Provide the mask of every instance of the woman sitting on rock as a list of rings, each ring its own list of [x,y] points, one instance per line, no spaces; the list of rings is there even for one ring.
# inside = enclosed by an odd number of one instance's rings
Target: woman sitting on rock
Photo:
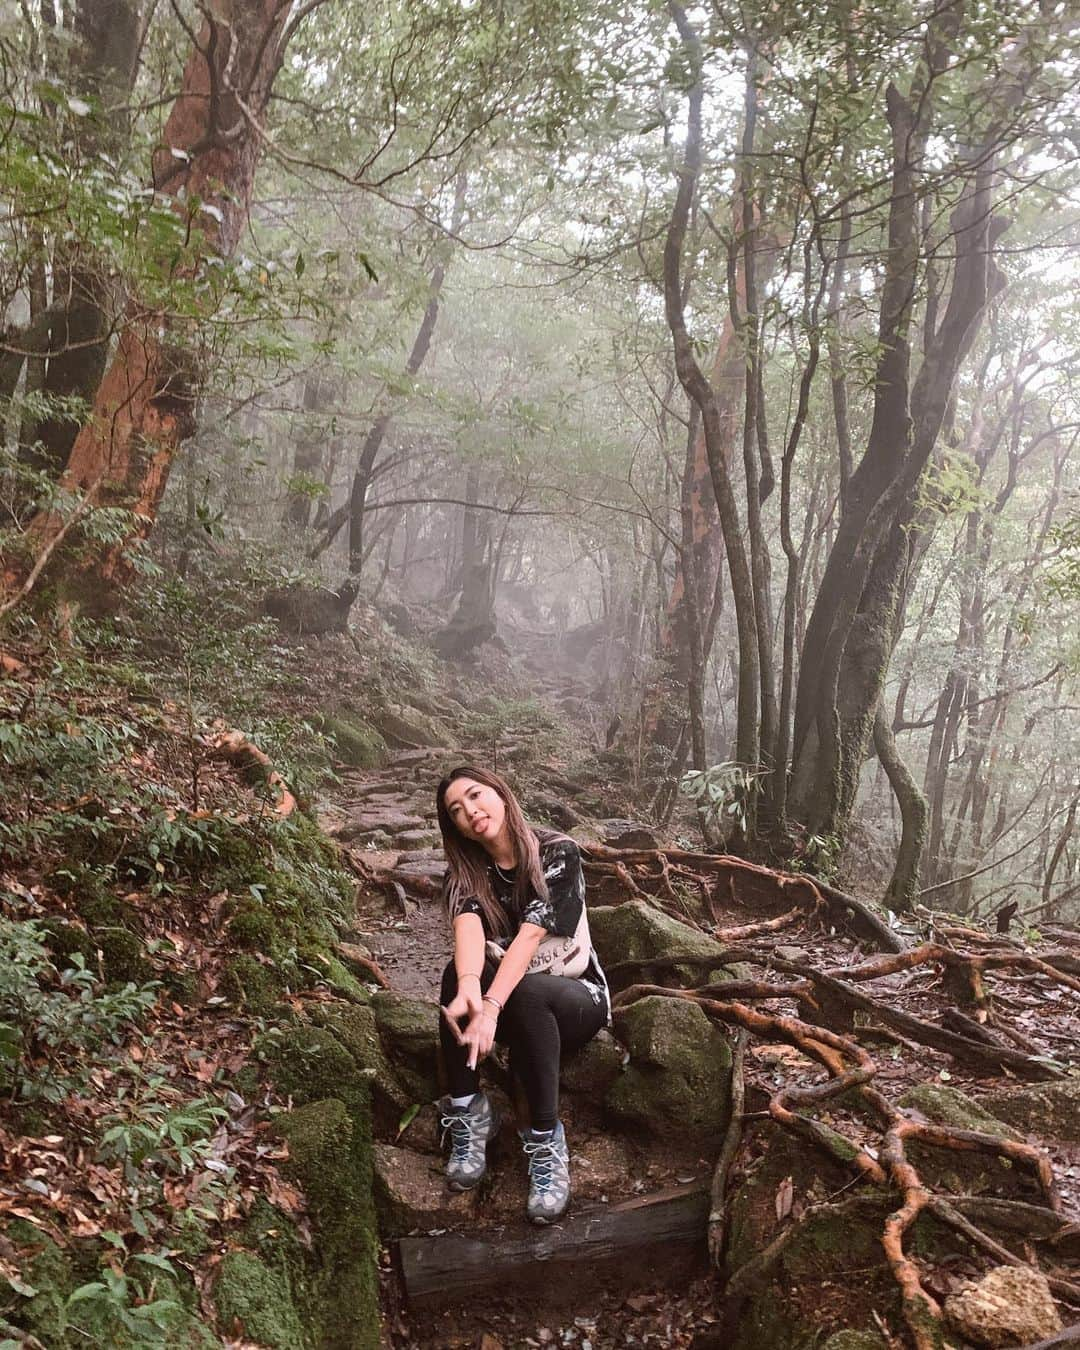
[[[441,1039],[450,1095],[440,1100],[442,1127],[451,1144],[446,1176],[451,1190],[469,1190],[485,1176],[487,1145],[499,1129],[498,1114],[479,1085],[477,1066],[497,1041],[508,1046],[511,1070],[525,1091],[531,1127],[521,1132],[529,1173],[528,1219],[543,1225],[563,1215],[570,1199],[568,1152],[558,1108],[560,1056],[586,1044],[610,1019],[608,988],[589,938],[583,873],[577,844],[566,835],[530,828],[509,785],[496,774],[466,765],[453,770],[437,787],[437,811],[448,868],[445,895],[454,933],[454,957],[443,974]]]

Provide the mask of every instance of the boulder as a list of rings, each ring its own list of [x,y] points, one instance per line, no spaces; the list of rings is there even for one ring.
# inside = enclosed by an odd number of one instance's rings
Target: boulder
[[[600,822],[601,839],[606,846],[621,849],[655,849],[660,846],[657,834],[650,828],[637,822],[623,819],[609,819]]]
[[[397,749],[411,750],[444,747],[449,741],[449,733],[430,718],[416,709],[408,706],[391,704],[376,714],[375,720],[379,730],[389,745]]]
[[[912,1140],[908,1146],[908,1156],[924,1178],[935,1187],[949,1192],[974,1195],[991,1193],[1002,1197],[1035,1201],[1039,1199],[1038,1189],[1028,1169],[1016,1167],[1006,1159],[987,1151],[965,1151],[928,1145]],[[976,1131],[1004,1139],[1015,1140],[1018,1134],[965,1094],[940,1082],[932,1081],[915,1086],[900,1098],[898,1104],[905,1109],[913,1110],[933,1124]]]
[[[397,1077],[414,1102],[429,1102],[438,1095],[438,1064],[439,1012],[437,1004],[392,990],[381,990],[372,998],[372,1007],[383,1052],[394,1068]]]
[[[1076,1077],[1049,1084],[1031,1085],[990,1094],[984,1098],[984,1106],[996,1117],[1014,1126],[1024,1134],[1034,1133],[1068,1143],[1080,1143],[1080,1079]]]
[[[642,999],[616,1013],[616,1030],[630,1053],[630,1064],[616,1079],[604,1100],[607,1110],[617,1123],[647,1130],[657,1135],[676,1130],[681,1138],[713,1138],[725,1129],[729,1115],[731,1055],[727,1039],[695,1004],[658,995]]]
[[[381,767],[386,758],[387,748],[384,738],[377,730],[358,718],[346,713],[341,712],[334,714],[319,714],[314,719],[321,730],[333,739],[336,760],[349,768],[369,769]]]
[[[624,1050],[609,1031],[601,1030],[593,1040],[562,1062],[560,1078],[562,1087],[568,1091],[602,1098],[619,1075],[624,1063]]]
[[[558,829],[569,830],[579,823],[581,818],[569,805],[555,797],[540,793],[534,793],[527,797],[525,803],[527,812],[532,816],[540,818]]]
[[[396,1238],[415,1231],[449,1227],[468,1219],[475,1207],[475,1194],[451,1192],[445,1187],[442,1159],[389,1144],[375,1143],[374,1148],[374,1195],[381,1236],[385,1239]]]
[[[944,1310],[949,1323],[970,1342],[979,1347],[1004,1347],[1028,1345],[1053,1336],[1063,1326],[1045,1276],[1032,1266],[999,1266],[979,1280],[969,1284],[946,1300]]]
[[[682,955],[708,957],[714,955],[718,958],[715,970],[721,977],[732,968],[723,965],[720,959],[724,949],[707,935],[671,917],[647,902],[635,900],[618,905],[589,907],[589,923],[594,945],[604,966],[613,967],[621,961]],[[701,983],[709,972],[700,965],[677,972],[689,983]]]
[[[1000,1138],[1018,1141],[1022,1136],[963,1092],[941,1083],[927,1082],[914,1086],[897,1101],[901,1107],[917,1111],[932,1123],[964,1129],[975,1130]]]

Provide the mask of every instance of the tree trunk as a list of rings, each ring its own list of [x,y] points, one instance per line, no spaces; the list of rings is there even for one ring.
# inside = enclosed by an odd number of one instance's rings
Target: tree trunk
[[[721,522],[735,606],[739,642],[736,757],[741,764],[756,768],[759,758],[758,700],[760,675],[754,588],[742,537],[741,523],[726,460],[728,441],[715,392],[698,364],[686,326],[681,285],[682,251],[691,204],[696,192],[702,153],[702,106],[704,94],[701,41],[680,6],[671,4],[694,79],[688,94],[688,125],[683,164],[678,171],[678,189],[664,248],[664,285],[666,318],[672,335],[677,373],[684,389],[700,410],[712,482]]]
[[[290,7],[277,0],[223,0],[207,18],[184,70],[182,88],[168,118],[153,164],[155,190],[174,199],[177,212],[185,217],[196,198],[202,206],[190,223],[198,254],[188,270],[197,276],[210,257],[231,257],[247,219],[261,139],[261,124],[283,53],[283,36]],[[126,546],[152,529],[178,445],[193,433],[200,372],[184,332],[164,314],[149,313],[132,304],[118,346],[95,397],[92,418],[77,434],[61,484],[70,494],[132,513],[124,541],[104,545],[92,567],[107,589],[127,579],[132,569]],[[29,542],[39,553],[50,547],[65,526],[62,512],[41,512],[29,526]],[[5,589],[20,585],[21,569],[10,565],[5,572]]]
[[[847,502],[807,629],[796,702],[791,810],[812,832],[843,840],[852,813],[860,768],[868,750],[874,717],[904,606],[919,481],[934,448],[960,364],[969,349],[997,280],[990,254],[999,228],[992,215],[993,146],[981,147],[949,224],[956,255],[948,304],[913,385],[910,380],[909,332],[919,275],[917,166],[930,129],[930,87],[948,62],[941,34],[927,44],[928,55],[906,98],[892,85],[887,92],[887,110],[894,143],[889,225],[889,245],[879,324],[879,354],[872,424],[866,453],[850,480]],[[940,21],[955,24],[956,10],[941,12]]]
[[[95,105],[93,115],[78,121],[79,153],[84,156],[117,151],[120,138],[127,135],[127,120],[115,110],[129,100],[136,76],[139,30],[138,6],[130,0],[79,0],[74,17],[75,44],[70,62],[72,87]],[[44,391],[50,398],[91,400],[100,385],[107,364],[110,320],[106,309],[110,287],[96,266],[59,250],[54,260],[53,303],[63,309],[52,330]],[[36,429],[40,462],[53,476],[61,475],[79,430],[71,419],[52,415],[40,422]]]
[[[901,812],[902,833],[893,873],[884,901],[895,912],[910,910],[918,893],[919,867],[926,828],[927,806],[925,799],[898,751],[891,725],[880,700],[875,715],[873,734],[875,751],[886,773]]]
[[[301,402],[302,419],[296,429],[291,485],[288,494],[283,519],[286,526],[302,531],[308,528],[312,514],[312,497],[306,486],[317,481],[322,475],[324,454],[327,443],[327,429],[320,415],[325,411],[334,392],[335,381],[323,371],[311,370],[305,378]]]

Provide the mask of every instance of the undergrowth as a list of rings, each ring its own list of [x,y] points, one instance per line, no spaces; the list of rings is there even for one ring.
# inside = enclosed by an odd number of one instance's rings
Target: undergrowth
[[[302,1221],[303,1199],[277,1172],[287,1150],[261,1134],[269,1117],[286,1109],[250,1049],[256,1037],[302,1020],[307,1001],[366,1000],[370,994],[334,956],[338,932],[350,917],[353,887],[333,848],[303,809],[281,819],[275,795],[219,757],[215,744],[223,728],[238,728],[265,753],[305,805],[326,773],[331,745],[304,709],[310,699],[292,652],[257,611],[254,590],[223,577],[197,594],[183,581],[150,577],[119,616],[78,622],[62,642],[24,618],[0,643],[26,663],[21,676],[0,681],[0,1139],[7,1167],[0,1179],[0,1345],[218,1346],[244,1329],[214,1325],[215,1251],[243,1247],[251,1206],[270,1197],[280,1230]],[[297,1259],[316,1261],[310,1242]]]

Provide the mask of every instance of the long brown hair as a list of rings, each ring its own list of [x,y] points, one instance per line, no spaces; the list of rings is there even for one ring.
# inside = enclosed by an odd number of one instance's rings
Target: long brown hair
[[[536,833],[526,822],[519,803],[508,783],[499,775],[478,767],[463,765],[453,769],[439,783],[436,795],[437,816],[448,866],[445,898],[451,919],[455,918],[463,901],[473,898],[479,903],[489,930],[493,935],[509,936],[510,927],[504,908],[497,900],[491,880],[489,855],[478,842],[465,838],[451,819],[445,800],[447,790],[455,780],[466,778],[495,789],[505,805],[507,830],[517,859],[513,899],[519,916],[534,895],[547,900],[548,892],[539,855],[539,841]]]

